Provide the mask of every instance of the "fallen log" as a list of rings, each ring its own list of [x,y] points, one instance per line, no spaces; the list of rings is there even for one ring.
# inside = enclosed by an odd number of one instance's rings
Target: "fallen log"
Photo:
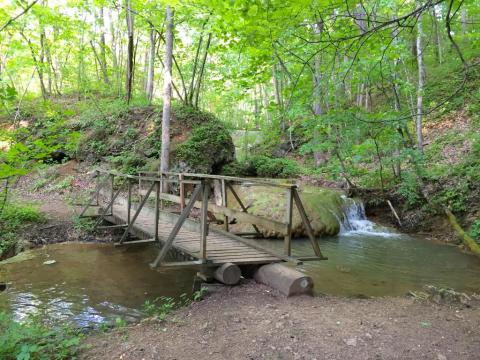
[[[448,208],[445,208],[444,211],[447,216],[450,223],[454,229],[460,237],[467,248],[475,255],[480,257],[480,245],[470,236],[463,229],[459,224],[456,217],[455,216]]]

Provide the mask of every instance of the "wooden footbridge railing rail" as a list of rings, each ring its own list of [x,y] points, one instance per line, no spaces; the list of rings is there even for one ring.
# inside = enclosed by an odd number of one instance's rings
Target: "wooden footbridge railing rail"
[[[295,184],[276,183],[265,180],[203,174],[141,172],[136,175],[123,174],[111,171],[96,170],[97,185],[87,204],[82,211],[80,217],[91,216],[96,217],[95,227],[104,229],[111,228],[123,228],[124,232],[117,245],[152,242],[161,242],[163,246],[151,266],[156,267],[164,263],[167,252],[173,247],[182,249],[192,257],[198,259],[197,263],[209,263],[212,258],[221,262],[221,257],[230,259],[238,257],[238,263],[286,261],[297,263],[304,261],[325,259],[315,238],[312,229]],[[250,214],[233,185],[246,183],[283,188],[286,193],[286,209],[284,222],[266,217]],[[259,227],[285,234],[284,239],[284,253],[280,254],[260,246],[253,241],[238,236],[229,231],[229,220],[234,218],[239,222],[251,224],[257,236],[261,235]],[[298,210],[312,246],[315,256],[300,259],[292,257],[292,216],[294,205]],[[215,228],[211,247],[207,242],[209,232],[209,211],[224,216],[224,230]],[[159,219],[164,212],[164,201],[180,204],[180,215],[168,224]],[[135,227],[148,226],[153,237],[145,240],[126,241]],[[182,229],[193,208],[201,209],[195,232],[186,232]],[[227,196],[230,192],[242,210],[235,209],[228,206]],[[145,215],[145,206],[153,196],[154,212],[153,216]],[[123,221],[110,226],[99,226],[104,221],[114,217]],[[98,214],[86,215],[90,206],[99,206]],[[134,187],[137,187],[139,202],[134,206]],[[217,203],[209,202],[212,185]],[[127,201],[123,206],[116,203],[123,195]],[[196,231],[200,235],[195,241],[193,235]],[[103,198],[104,205],[100,206],[100,198]]]

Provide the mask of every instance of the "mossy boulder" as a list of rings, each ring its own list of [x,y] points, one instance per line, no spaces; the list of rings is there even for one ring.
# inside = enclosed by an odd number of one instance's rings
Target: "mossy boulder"
[[[78,130],[82,130],[83,135],[77,150],[77,158],[94,163],[102,161],[108,162],[113,168],[126,173],[134,173],[140,170],[157,170],[159,165],[159,157],[161,150],[161,143],[162,111],[161,107],[148,106],[140,107],[129,107],[122,103],[115,103],[99,112],[88,111],[88,119],[80,123]],[[228,130],[223,123],[212,114],[180,104],[175,104],[172,109],[172,115],[170,128],[171,146],[171,170],[205,173],[218,173],[222,167],[235,159],[235,148]]]
[[[337,234],[340,230],[340,225],[339,220],[342,216],[342,207],[343,201],[341,197],[342,192],[330,189],[314,187],[300,187],[299,194],[312,226],[313,230],[315,236],[332,236]],[[241,198],[244,205],[248,207],[248,212],[255,215],[263,216],[284,222],[286,213],[286,192],[283,188],[251,185],[253,186],[236,186],[235,189]],[[292,235],[295,237],[303,237],[307,235],[297,208],[294,206],[292,221]],[[285,235],[265,228],[259,227],[263,235],[267,237],[281,237]],[[228,195],[229,206],[240,209],[232,194]],[[238,231],[252,231],[251,226],[247,224],[237,224]]]
[[[224,165],[225,165],[235,160],[235,152],[232,139],[228,131],[222,123],[216,119],[213,119],[208,122],[197,127],[192,130],[187,140],[180,144],[178,146],[173,153],[173,158],[178,162],[182,162],[188,165],[194,171],[200,173],[218,173]]]

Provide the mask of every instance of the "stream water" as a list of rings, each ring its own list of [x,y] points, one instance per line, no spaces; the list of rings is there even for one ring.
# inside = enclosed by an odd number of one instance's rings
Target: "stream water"
[[[143,302],[162,296],[177,297],[184,293],[191,295],[195,269],[183,268],[151,270],[149,264],[157,254],[153,247],[114,248],[110,245],[69,243],[53,245],[31,251],[29,259],[8,264],[0,264],[0,282],[8,282],[7,290],[0,293],[0,310],[10,311],[19,320],[31,314],[47,315],[52,318],[69,320],[82,327],[94,327],[103,321],[111,321],[120,316],[129,320],[140,318]],[[300,269],[314,278],[315,292],[351,296],[380,296],[403,295],[410,290],[416,290],[427,284],[443,287],[449,287],[470,293],[480,292],[480,261],[476,258],[462,253],[456,248],[396,233],[390,229],[379,227],[366,218],[362,203],[346,198],[340,235],[321,239],[320,244],[327,261],[306,262]],[[311,255],[312,251],[308,239],[296,239],[293,243],[293,255]],[[283,244],[277,240],[258,240],[263,245],[281,251]],[[51,266],[43,263],[49,260],[56,260]]]
[[[12,313],[16,319],[21,320],[30,315],[41,315],[56,320],[67,320],[75,323],[81,327],[94,327],[105,321],[113,321],[118,317],[131,321],[140,317],[143,304],[147,300],[153,300],[161,296],[174,297],[192,293],[195,270],[190,268],[175,269],[171,268],[151,269],[148,264],[155,258],[158,250],[152,247],[133,247],[115,248],[111,245],[97,244],[66,243],[45,246],[44,248],[31,251],[32,257],[27,260],[0,265],[0,282],[7,282],[7,290],[0,294],[0,310],[6,310]],[[55,264],[45,265],[44,261],[55,260]]]

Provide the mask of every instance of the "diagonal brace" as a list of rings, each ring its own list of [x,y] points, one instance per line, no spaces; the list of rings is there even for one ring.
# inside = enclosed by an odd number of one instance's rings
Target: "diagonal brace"
[[[313,248],[316,256],[321,257],[319,258],[324,258],[321,251],[317,241],[313,233],[310,222],[307,216],[304,208],[298,193],[296,189],[292,189],[292,192],[294,200],[301,217],[303,224],[304,225]]]
[[[194,206],[195,202],[199,196],[202,189],[202,184],[198,184],[195,189],[187,205],[182,212],[170,234],[164,245],[160,251],[157,257],[151,265],[151,268],[158,267],[165,257],[168,251],[171,247],[175,238],[183,224],[187,218]]]
[[[113,214],[113,204],[120,193],[121,192],[121,188],[116,191],[116,192],[112,197],[110,201],[106,207],[105,207],[100,215],[94,226],[94,229],[96,229],[98,225],[102,222],[105,216],[106,216],[109,209],[112,209],[111,214]]]
[[[226,186],[230,189],[236,200],[242,209],[243,212],[248,213],[247,209],[244,205],[240,198],[232,186],[228,183],[226,183]],[[258,235],[260,232],[258,228],[255,224],[252,224],[252,225]]]
[[[121,244],[123,243],[130,231],[134,223],[138,217],[143,207],[147,201],[152,191],[155,186],[155,182],[153,182],[151,186],[149,188],[147,192],[145,197],[142,200],[140,204],[133,217],[128,225],[128,226],[119,242]]]
[[[109,178],[107,178],[109,177],[105,178],[103,182],[99,183],[96,190],[92,195],[80,214],[79,217],[84,217],[84,215],[90,206],[92,206],[92,202],[99,194],[101,189],[106,185]]]

